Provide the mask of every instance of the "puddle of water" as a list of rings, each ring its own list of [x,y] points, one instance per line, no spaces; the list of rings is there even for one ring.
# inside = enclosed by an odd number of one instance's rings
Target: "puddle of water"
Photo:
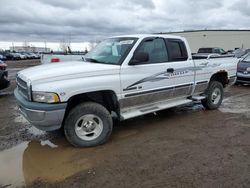
[[[242,95],[238,95],[226,98],[223,102],[219,110],[224,113],[229,113],[244,114],[249,115],[250,113],[250,96],[248,95],[244,94]]]
[[[30,142],[27,147],[23,154],[23,172],[26,185],[31,183],[38,179],[45,181],[50,182],[60,181],[81,171],[87,170],[91,167],[90,156],[84,153],[89,149],[77,149],[67,144],[65,140],[54,143],[50,141],[46,141],[41,144],[38,142]]]
[[[46,141],[41,141],[41,145],[44,146],[48,145],[48,146],[52,148],[56,148],[59,146],[53,143],[49,140],[44,140]]]
[[[88,152],[88,149],[77,149],[71,146],[64,140],[58,141],[60,143],[53,143],[52,141],[46,140],[47,141],[35,142],[33,141],[29,142],[25,142],[17,146],[7,150],[0,152],[0,186],[9,185],[13,187],[28,185],[32,183],[38,179],[47,182],[51,182],[60,181],[81,171],[90,169],[91,165],[90,161],[91,157],[91,152]]]
[[[4,186],[5,185],[10,185],[10,187],[13,187],[20,186],[24,185],[24,178],[22,168],[22,158],[24,150],[27,148],[28,143],[26,142],[23,143],[10,149],[0,152],[0,183],[1,181],[0,185]]]

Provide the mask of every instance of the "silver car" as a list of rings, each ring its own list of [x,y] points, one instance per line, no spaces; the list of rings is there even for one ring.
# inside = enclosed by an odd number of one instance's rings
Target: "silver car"
[[[241,84],[239,83],[246,84],[250,84],[250,52],[247,56],[240,61],[239,61],[237,69],[237,79],[236,84]]]

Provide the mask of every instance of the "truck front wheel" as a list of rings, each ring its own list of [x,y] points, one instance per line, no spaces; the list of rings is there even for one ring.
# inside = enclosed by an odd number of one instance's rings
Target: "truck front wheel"
[[[83,103],[78,105],[70,111],[65,121],[64,125],[64,129],[65,135],[68,141],[73,145],[77,147],[90,147],[103,144],[107,141],[111,134],[113,125],[112,118],[110,114],[106,108],[100,104],[91,102],[86,102],[88,103]]]
[[[209,85],[206,91],[206,95],[207,97],[201,101],[203,106],[207,109],[209,110],[213,110],[218,108],[221,104],[223,99],[224,93],[223,87],[222,83],[221,83],[217,81],[212,81]]]

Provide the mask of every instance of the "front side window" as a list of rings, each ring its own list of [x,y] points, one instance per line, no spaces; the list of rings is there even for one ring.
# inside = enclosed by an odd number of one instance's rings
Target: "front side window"
[[[85,55],[84,60],[87,61],[95,63],[109,64],[120,65],[126,56],[132,48],[137,40],[139,39],[135,38],[121,37],[123,38],[112,38],[105,40],[97,45],[96,47],[87,54]]]
[[[220,49],[220,53],[223,54],[227,53],[222,49]]]
[[[148,54],[149,56],[149,61],[143,63],[160,63],[167,62],[168,60],[168,55],[167,50],[164,39],[160,38],[152,38],[150,39],[146,39],[139,47],[136,51],[139,52],[143,52]]]

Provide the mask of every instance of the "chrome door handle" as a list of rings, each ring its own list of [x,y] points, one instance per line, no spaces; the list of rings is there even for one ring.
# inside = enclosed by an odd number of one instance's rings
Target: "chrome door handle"
[[[168,68],[167,71],[169,73],[173,73],[174,72],[174,68]]]

